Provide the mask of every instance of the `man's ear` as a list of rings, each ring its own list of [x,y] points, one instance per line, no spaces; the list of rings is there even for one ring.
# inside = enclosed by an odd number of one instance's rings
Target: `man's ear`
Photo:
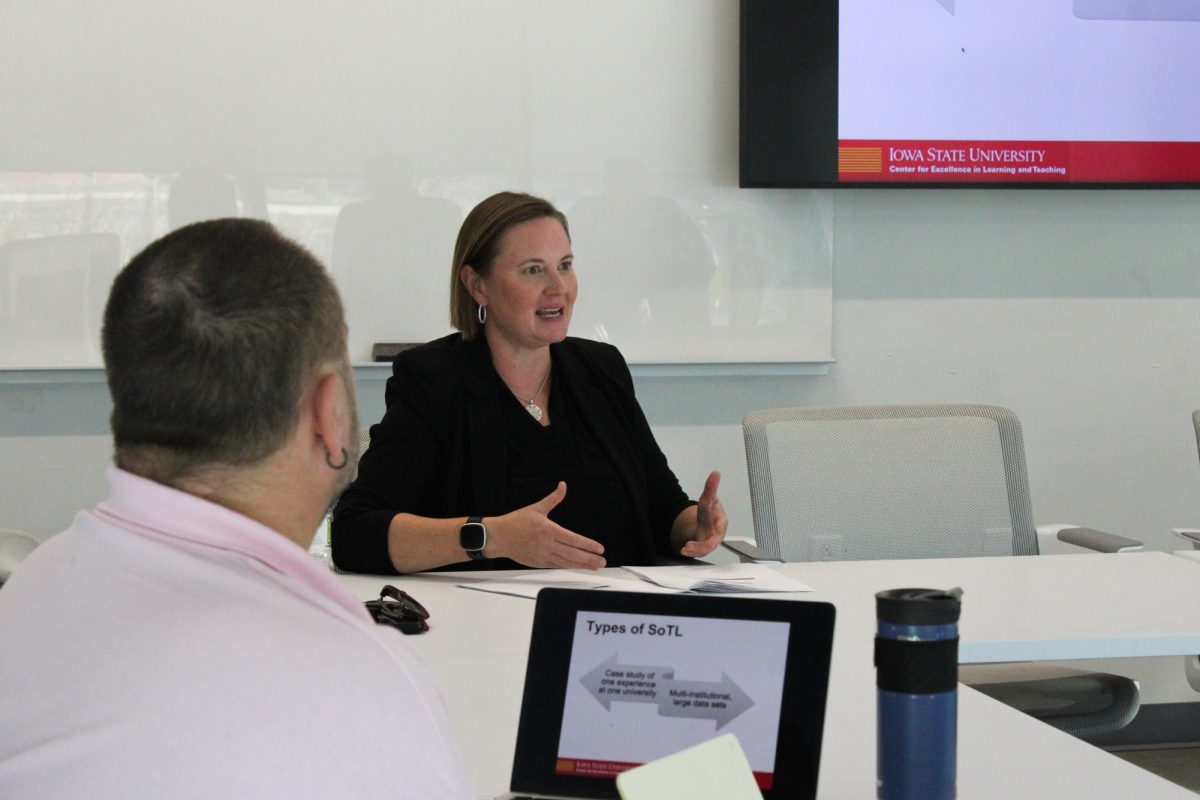
[[[485,278],[470,265],[464,265],[459,272],[459,277],[464,286],[475,302],[481,306],[487,306],[488,304]]]
[[[343,384],[342,377],[335,372],[331,371],[322,374],[318,377],[312,393],[312,405],[314,434],[323,445],[333,463],[340,463],[343,450],[349,451],[349,442],[345,440],[349,430],[349,421],[348,394]]]

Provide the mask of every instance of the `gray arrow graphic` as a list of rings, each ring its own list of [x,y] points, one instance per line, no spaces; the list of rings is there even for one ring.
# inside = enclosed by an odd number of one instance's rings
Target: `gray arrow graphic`
[[[667,679],[662,680],[659,701],[659,716],[715,719],[717,731],[753,706],[755,702],[723,671],[720,682],[687,681]],[[668,679],[674,676],[663,676]]]
[[[658,683],[664,672],[664,667],[619,664],[615,654],[581,677],[580,681],[606,710],[610,710],[612,701],[617,701],[658,703],[659,688]]]
[[[580,682],[607,711],[615,701],[657,704],[659,716],[667,717],[713,719],[718,730],[754,705],[754,701],[724,672],[718,682],[674,680],[674,669],[667,667],[620,664],[615,653],[581,678]]]

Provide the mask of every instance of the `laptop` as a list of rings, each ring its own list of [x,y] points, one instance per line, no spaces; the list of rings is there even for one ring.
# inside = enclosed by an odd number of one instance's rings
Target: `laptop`
[[[619,798],[615,777],[626,770],[731,732],[738,737],[764,798],[815,798],[835,619],[834,607],[830,603],[687,594],[665,594],[546,588],[537,597],[509,798]]]

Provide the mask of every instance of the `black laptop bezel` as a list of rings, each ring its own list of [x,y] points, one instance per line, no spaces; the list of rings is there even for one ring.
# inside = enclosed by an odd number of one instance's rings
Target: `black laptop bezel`
[[[814,798],[816,794],[836,611],[832,603],[689,594],[666,594],[547,588],[539,592],[535,610],[511,783],[513,792],[592,798],[618,798],[615,779],[554,775],[577,614],[582,611],[785,622],[790,625],[772,789],[762,791],[764,798]]]

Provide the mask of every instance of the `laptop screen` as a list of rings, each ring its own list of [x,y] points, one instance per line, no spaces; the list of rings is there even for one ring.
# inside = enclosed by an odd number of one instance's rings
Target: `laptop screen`
[[[616,797],[615,778],[620,772],[729,732],[736,734],[765,797],[812,797],[815,793],[833,629],[833,606],[823,603],[689,595],[670,595],[547,589],[538,594],[512,784],[514,791],[585,797]]]

